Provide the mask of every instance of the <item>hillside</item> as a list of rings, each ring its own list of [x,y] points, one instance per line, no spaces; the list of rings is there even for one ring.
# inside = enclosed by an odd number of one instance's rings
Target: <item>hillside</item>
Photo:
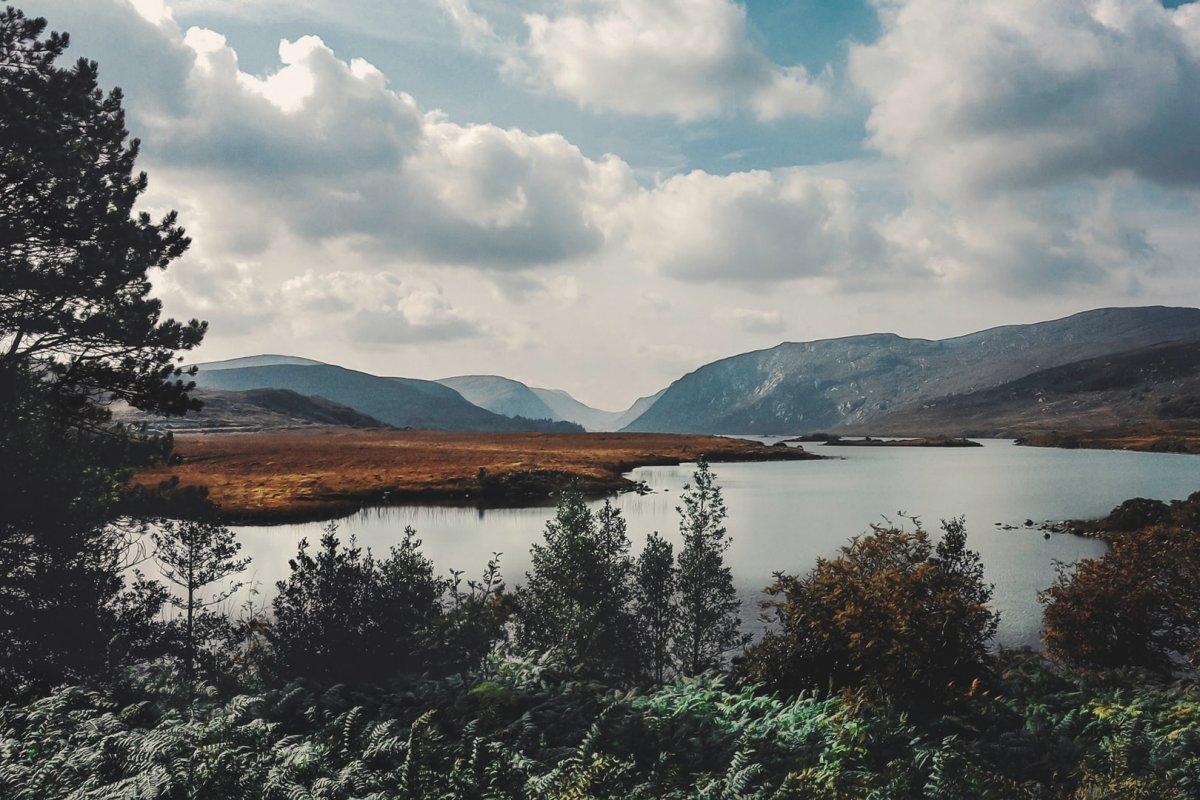
[[[563,390],[532,387],[513,379],[492,375],[466,375],[439,379],[437,382],[458,391],[469,402],[493,412],[507,416],[568,421],[579,425],[588,431],[603,432],[619,430],[640,416],[661,394],[640,398],[626,411],[606,411],[586,405]]]
[[[124,405],[114,409],[114,416],[118,421],[136,424],[144,423],[155,429],[177,431],[216,430],[256,431],[308,426],[341,426],[359,428],[387,428],[386,424],[354,409],[317,396],[306,396],[287,389],[256,389],[244,391],[230,391],[211,389],[198,389],[192,395],[203,403],[203,410],[180,417],[161,417],[149,415]]]
[[[511,417],[519,416],[531,419],[563,420],[568,418],[556,413],[535,392],[521,382],[495,375],[467,375],[438,379],[438,383],[452,388],[473,404],[498,414]]]
[[[798,433],[842,427],[870,428],[889,414],[935,398],[989,389],[1044,369],[1170,341],[1200,339],[1200,308],[1143,307],[1098,309],[1043,323],[1005,326],[944,340],[910,339],[886,333],[778,345],[774,348],[738,355],[703,366],[673,383],[656,403],[624,430],[701,433]]]
[[[247,367],[269,366],[282,364],[301,365],[319,365],[324,363],[316,360],[295,356],[272,354],[255,355],[240,357],[217,361],[198,363],[197,367],[204,370],[227,369]]]
[[[1033,431],[1083,431],[1191,421],[1200,423],[1200,341],[1183,341],[1138,348],[1038,371],[995,387],[965,394],[952,394],[899,409],[861,427],[877,434],[1018,436]]]
[[[346,406],[395,427],[429,428],[438,430],[495,432],[529,430],[562,430],[564,424],[515,419],[493,413],[470,403],[457,392],[436,382],[402,378],[385,378],[326,364],[272,364],[268,365],[220,369],[202,368],[195,378],[199,388],[238,391],[263,388],[287,389],[303,395],[317,395]]]

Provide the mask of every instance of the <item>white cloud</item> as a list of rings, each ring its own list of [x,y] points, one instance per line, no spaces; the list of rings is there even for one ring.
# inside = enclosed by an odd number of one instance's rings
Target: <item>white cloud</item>
[[[783,332],[786,327],[782,315],[777,311],[771,311],[743,308],[722,308],[717,311],[715,315],[717,319],[723,320],[731,323],[742,330],[750,333],[769,334],[775,334]]]
[[[1172,10],[1153,0],[877,0],[884,33],[877,41],[851,49],[851,75],[873,103],[867,125],[871,145],[909,165],[924,185],[941,194],[982,194],[1126,172],[1166,185],[1200,186],[1200,12],[1193,4]]]
[[[809,278],[855,283],[862,274],[890,269],[886,243],[872,221],[864,217],[851,187],[842,180],[815,176],[802,169],[741,172],[720,176],[698,171],[671,177],[628,204],[625,221],[629,247],[638,259],[667,275],[690,282],[769,283]]]
[[[330,325],[331,317],[340,322],[339,329],[352,341],[368,345],[390,345],[475,338],[484,332],[479,324],[453,307],[436,286],[416,284],[393,273],[336,272],[319,274],[309,271],[285,282],[281,288],[281,301],[296,326],[325,327]]]
[[[745,9],[733,0],[599,0],[561,3],[553,14],[534,13],[524,17],[529,34],[522,44],[501,41],[485,18],[471,10],[467,0],[441,0],[468,44],[499,57],[509,74],[529,74],[538,83],[589,108],[639,116],[670,116],[685,122],[724,116],[745,108],[762,121],[821,114],[828,103],[827,89],[800,66],[782,66],[773,62],[750,40]]]

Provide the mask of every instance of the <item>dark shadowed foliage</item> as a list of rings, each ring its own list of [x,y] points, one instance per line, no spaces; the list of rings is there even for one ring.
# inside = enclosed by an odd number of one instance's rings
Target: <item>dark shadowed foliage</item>
[[[115,396],[145,410],[181,413],[192,406],[173,362],[176,351],[195,347],[205,334],[202,322],[182,323],[160,317],[161,302],[151,297],[150,270],[165,268],[183,253],[189,244],[172,211],[156,222],[133,208],[148,184],[144,173],[134,173],[139,141],[128,139],[119,89],[105,95],[97,84],[98,65],[82,59],[66,69],[55,64],[69,44],[66,35],[44,36],[46,20],[26,18],[12,7],[0,14],[0,183],[5,187],[0,197],[0,371],[18,363],[41,366],[46,383],[60,393],[100,400]]]
[[[178,594],[171,597],[170,602],[181,614],[182,636],[181,655],[189,688],[193,680],[201,643],[217,639],[226,623],[224,616],[211,610],[233,596],[242,586],[241,582],[227,583],[227,579],[242,572],[250,562],[250,558],[238,558],[241,547],[233,532],[223,526],[208,520],[160,520],[151,532],[160,575],[178,589]]]
[[[651,533],[636,563],[633,596],[638,625],[640,649],[643,655],[644,678],[656,684],[661,684],[674,670],[675,662],[671,646],[679,628],[678,585],[673,546],[656,533]]]
[[[673,645],[675,662],[684,674],[693,675],[721,666],[727,654],[746,645],[750,638],[740,633],[740,604],[733,583],[732,573],[724,559],[731,542],[724,524],[726,510],[720,489],[706,459],[700,458],[690,486],[686,486],[678,510],[683,546],[678,558],[679,614],[678,632]]]
[[[302,678],[320,682],[382,682],[427,671],[438,650],[438,630],[447,581],[434,575],[434,566],[420,551],[420,541],[409,527],[402,542],[392,547],[388,557],[381,560],[357,547],[353,538],[344,547],[337,536],[336,524],[328,525],[315,553],[310,553],[307,541],[302,540],[296,556],[290,560],[291,575],[277,584],[278,593],[273,602],[274,620],[268,636],[273,652],[275,673],[282,678]]]
[[[127,138],[119,90],[106,95],[97,87],[97,65],[83,60],[67,68],[56,66],[68,43],[66,35],[45,35],[46,23],[10,8],[0,13],[0,225],[0,483],[6,491],[0,510],[0,685],[9,692],[70,677],[109,675],[117,662],[158,646],[158,627],[151,624],[166,595],[158,588],[137,580],[125,594],[123,572],[143,557],[132,545],[141,537],[135,525],[116,523],[116,501],[128,467],[164,453],[170,441],[141,440],[111,423],[104,404],[116,397],[153,412],[180,413],[193,406],[173,360],[176,352],[199,344],[205,326],[162,319],[160,303],[151,297],[149,271],[164,268],[188,246],[172,212],[157,222],[132,210],[146,186],[146,176],[133,172],[138,146]]]
[[[560,665],[587,676],[619,681],[637,676],[640,665],[636,619],[632,611],[632,582],[633,568],[625,521],[619,511],[606,502],[601,510],[593,514],[578,491],[568,489],[559,500],[554,518],[546,523],[543,541],[531,546],[531,568],[516,595],[516,646],[535,653],[546,653]]]

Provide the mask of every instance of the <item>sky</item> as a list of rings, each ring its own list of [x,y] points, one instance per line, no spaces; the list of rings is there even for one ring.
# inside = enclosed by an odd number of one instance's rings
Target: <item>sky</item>
[[[187,255],[154,280],[168,314],[211,323],[198,361],[261,353],[301,355],[385,375],[431,378],[460,374],[501,374],[533,385],[566,389],[588,404],[618,410],[709,361],[778,343],[882,331],[938,339],[995,325],[1039,321],[1105,305],[1197,305],[1200,292],[1200,4],[1153,0],[146,0],[23,0],[22,9],[71,34],[70,56],[97,60],[105,87],[119,86],[151,183],[142,205],[154,214],[176,209],[194,242]]]

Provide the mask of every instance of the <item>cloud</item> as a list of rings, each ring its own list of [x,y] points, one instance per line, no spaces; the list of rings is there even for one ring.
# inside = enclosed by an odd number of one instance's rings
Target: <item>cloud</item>
[[[777,311],[770,311],[742,308],[718,309],[715,316],[719,319],[727,321],[744,331],[749,333],[772,334],[782,333],[786,328],[782,315]]]
[[[828,90],[802,67],[774,64],[750,39],[744,7],[731,0],[595,0],[562,4],[554,14],[526,14],[527,37],[523,43],[505,42],[495,34],[487,20],[472,10],[466,0],[442,0],[442,5],[461,30],[465,43],[502,61],[505,73],[527,77],[584,107],[636,116],[671,116],[685,123],[727,115],[745,109],[764,122],[795,116],[813,116],[823,113],[828,103]]]
[[[749,171],[720,176],[698,171],[671,177],[627,204],[625,221],[629,247],[638,259],[666,275],[690,282],[766,284],[812,277],[853,284],[871,271],[885,271],[891,266],[886,242],[871,220],[862,213],[852,188],[843,180],[821,177],[798,168],[773,171]]]
[[[634,188],[632,172],[618,157],[590,158],[559,134],[536,134],[485,124],[457,124],[438,112],[421,109],[410,95],[392,89],[381,72],[363,59],[341,60],[318,36],[304,36],[279,44],[279,67],[262,75],[241,70],[237,55],[220,33],[197,27],[182,32],[161,6],[143,8],[149,19],[117,4],[100,2],[97,12],[106,26],[136,28],[139,59],[116,60],[112,74],[125,87],[133,125],[147,143],[147,162],[155,176],[170,175],[177,203],[204,206],[206,235],[238,261],[258,257],[282,230],[313,242],[348,241],[367,259],[402,258],[426,264],[462,265],[503,272],[553,265],[596,253],[605,244],[607,219],[614,201]]]
[[[392,273],[335,272],[320,274],[309,271],[284,283],[281,289],[281,302],[300,327],[324,327],[335,321],[338,327],[350,340],[368,345],[392,345],[468,339],[484,335],[482,326],[451,306],[438,287],[430,285],[418,285]]]
[[[941,195],[984,195],[1084,178],[1103,178],[1126,172],[1166,186],[1200,186],[1200,8],[1191,3],[1172,10],[1155,0],[876,0],[884,32],[876,42],[851,48],[850,74],[873,104],[867,124],[870,145],[908,164],[924,186]]]

